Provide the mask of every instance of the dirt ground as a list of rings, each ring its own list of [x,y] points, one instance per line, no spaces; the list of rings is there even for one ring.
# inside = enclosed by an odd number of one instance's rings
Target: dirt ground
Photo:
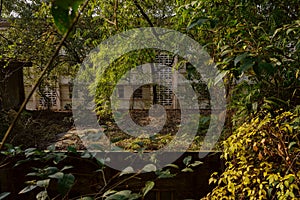
[[[42,111],[24,111],[21,116],[7,142],[18,146],[22,146],[22,148],[35,147],[41,149],[46,149],[50,145],[58,140],[59,140],[60,134],[65,133],[69,130],[73,128],[72,112],[64,112]],[[17,113],[13,110],[9,110],[6,114],[7,114],[7,118],[6,123],[10,123],[14,118]],[[76,143],[81,144],[76,138],[72,138]]]
[[[41,149],[46,149],[48,146],[55,145],[57,150],[66,150],[68,146],[73,146],[78,150],[82,150],[86,149],[85,145],[80,138],[80,132],[75,128],[71,112],[36,111],[24,111],[13,132],[8,141],[10,143],[14,145],[21,145],[22,148],[35,147]],[[180,112],[174,111],[167,114],[167,120],[166,124],[160,132],[155,138],[146,139],[134,138],[126,134],[118,128],[118,127],[111,119],[103,119],[99,120],[99,130],[103,131],[110,141],[119,147],[129,150],[136,150],[142,148],[149,150],[156,150],[166,145],[172,140],[174,135],[178,130],[178,124],[180,124]],[[131,115],[132,119],[138,124],[142,126],[149,124],[152,118],[148,116],[148,112],[144,111],[139,112],[132,112]],[[16,111],[12,110],[6,112],[6,123],[10,123],[16,114]]]

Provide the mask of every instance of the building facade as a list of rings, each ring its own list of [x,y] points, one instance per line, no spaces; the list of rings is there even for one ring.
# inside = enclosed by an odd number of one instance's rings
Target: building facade
[[[165,54],[160,54],[156,56],[155,63],[147,64],[137,67],[138,69],[131,70],[128,75],[119,82],[115,89],[114,94],[117,98],[118,109],[127,109],[136,110],[134,109],[142,110],[149,109],[152,105],[159,104],[165,107],[165,109],[180,109],[180,96],[176,96],[178,92],[184,93],[186,89],[186,84],[193,84],[192,88],[198,90],[193,86],[198,85],[202,85],[205,91],[207,90],[206,85],[200,79],[196,80],[187,80],[188,74],[187,66],[185,63],[176,70],[174,70],[178,62],[178,60],[176,56]],[[201,109],[210,109],[208,92],[198,91],[199,107]],[[152,84],[146,84],[140,85],[145,82],[143,79],[149,79]],[[193,109],[193,105],[191,105],[191,109]]]
[[[161,53],[156,56],[155,63],[147,64],[137,67],[129,71],[124,78],[121,78],[113,91],[118,109],[147,110],[154,104],[159,104],[165,107],[165,109],[180,109],[180,98],[175,94],[179,91],[184,93],[186,89],[186,82],[184,82],[178,77],[188,77],[187,65],[185,63],[176,70],[174,70],[178,62],[178,57],[165,53]],[[71,110],[73,85],[70,77],[59,76],[54,83],[45,86],[34,94],[31,98],[26,107],[29,110],[45,110],[47,109],[60,111],[67,110]],[[209,109],[209,94],[201,95],[200,93],[199,98],[200,109]],[[201,84],[207,86],[198,77],[196,81],[186,80],[188,84],[194,83],[194,85]],[[25,87],[25,94],[28,95],[32,88],[31,84],[27,84]]]
[[[48,109],[58,111],[71,110],[72,98],[72,91],[73,85],[71,81],[71,78],[62,76],[57,78],[59,79],[53,84],[48,86],[43,87],[41,91],[36,91],[27,104],[26,107],[27,110],[46,110]],[[26,84],[25,87],[25,95],[28,96],[28,95],[32,89],[33,85]]]

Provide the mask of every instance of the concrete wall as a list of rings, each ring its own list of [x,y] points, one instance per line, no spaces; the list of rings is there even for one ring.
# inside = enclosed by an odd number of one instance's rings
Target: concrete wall
[[[28,63],[18,62],[11,62],[9,63],[0,61],[0,108],[7,109],[13,108],[15,109],[19,108],[22,103],[23,102],[25,97],[24,91],[23,74],[23,70],[22,72],[23,67],[28,67],[32,64]]]
[[[67,110],[72,108],[70,106],[72,102],[72,96],[71,91],[72,87],[70,84],[70,78],[66,77],[59,77],[58,82],[54,85],[56,85],[54,89],[48,89],[49,93],[47,95],[52,97],[55,102],[55,103],[50,106],[51,111],[52,110]],[[31,100],[27,103],[26,108],[28,110],[44,110],[48,109],[48,105],[42,104],[43,100],[43,97],[36,91],[30,99]],[[29,84],[25,85],[25,95],[27,96],[31,90],[33,86]]]

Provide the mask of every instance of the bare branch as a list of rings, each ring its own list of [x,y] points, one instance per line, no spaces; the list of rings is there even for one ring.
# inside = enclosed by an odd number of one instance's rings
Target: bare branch
[[[134,3],[137,8],[141,13],[150,26],[150,27],[154,27],[154,26],[147,14],[145,13],[143,9],[139,4],[137,1],[138,0],[134,0]]]
[[[114,11],[114,21],[116,28],[117,31],[118,29],[118,18],[117,14],[118,6],[118,0],[115,0]]]

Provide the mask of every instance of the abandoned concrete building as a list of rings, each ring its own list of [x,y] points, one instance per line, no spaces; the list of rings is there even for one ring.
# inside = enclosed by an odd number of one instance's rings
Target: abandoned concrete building
[[[185,91],[185,85],[178,79],[179,75],[186,77],[188,72],[186,63],[178,68],[178,70],[174,70],[174,66],[176,65],[178,61],[177,57],[167,54],[162,53],[157,55],[155,60],[155,64],[147,64],[140,66],[138,70],[135,70],[130,73],[126,79],[127,80],[123,79],[122,84],[118,84],[114,92],[115,92],[118,97],[119,103],[119,109],[128,109],[127,102],[130,102],[130,109],[142,109],[140,110],[148,109],[154,104],[159,104],[163,106],[167,109],[180,109],[179,99],[177,97],[175,91]],[[206,85],[205,83],[201,82],[201,80],[197,80],[198,85],[202,85],[202,91],[197,91],[199,96],[199,109],[209,109],[209,96],[207,92]],[[140,86],[140,79],[144,79],[145,74],[150,74],[150,82],[163,83],[163,85],[155,84],[147,84]],[[156,65],[154,67],[150,65]]]
[[[154,71],[150,64],[143,65],[138,71],[131,72],[130,76],[131,82],[120,84],[117,85],[114,91],[118,98],[119,102],[121,108],[128,109],[127,103],[130,102],[130,109],[137,109],[141,110],[148,109],[154,104],[158,104],[162,105],[167,109],[179,109],[180,105],[174,91],[179,90],[184,90],[184,88],[178,81],[178,74],[185,76],[187,75],[186,65],[179,68],[175,74],[172,67],[178,62],[176,57],[165,53],[161,53],[156,56],[155,63],[158,67],[164,67],[159,70]],[[73,85],[71,77],[59,76],[55,82],[50,85],[43,88],[43,91],[36,92],[31,98],[26,107],[29,110],[43,110],[47,109],[56,110],[71,110]],[[140,73],[145,74],[154,74],[155,78],[158,82],[163,81],[165,86],[160,85],[146,84],[140,87],[139,85],[134,83],[141,75]],[[200,95],[200,109],[205,109],[209,108],[208,94],[205,95]],[[31,84],[25,84],[25,94],[28,95],[32,88]]]
[[[48,86],[43,87],[43,91],[36,91],[27,104],[26,107],[27,110],[44,110],[48,109],[58,111],[67,110],[71,110],[72,96],[72,89],[73,85],[71,81],[71,78],[63,76],[61,76],[55,81],[53,81],[54,83]],[[25,84],[25,92],[26,96],[28,95],[31,90],[33,86],[30,84]]]

